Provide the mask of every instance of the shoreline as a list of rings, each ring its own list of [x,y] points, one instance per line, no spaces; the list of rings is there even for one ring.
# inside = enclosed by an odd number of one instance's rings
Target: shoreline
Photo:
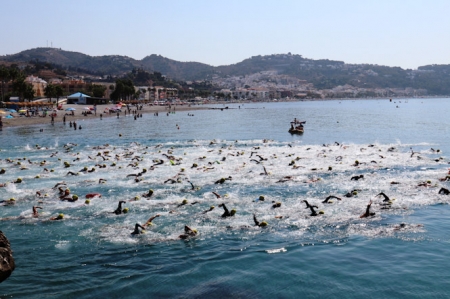
[[[391,98],[324,98],[322,99],[283,100],[271,101],[240,101],[236,100],[227,102],[212,102],[204,104],[176,105],[172,105],[169,110],[169,106],[156,106],[145,104],[144,105],[142,110],[138,110],[138,114],[159,113],[166,113],[172,111],[189,111],[215,109],[222,109],[209,107],[209,105],[216,105],[243,104],[261,103],[292,102],[326,101],[337,101],[360,100],[388,100]],[[46,124],[51,125],[51,116],[43,117],[35,116],[33,117],[17,116],[13,119],[7,119],[3,116],[7,114],[0,114],[3,124],[3,128],[25,126],[32,126]],[[82,113],[84,107],[93,105],[64,104],[64,109],[65,110],[57,110],[57,115],[54,120],[55,123],[63,123],[63,116],[67,113],[65,109],[69,108],[73,108],[77,109],[74,116],[68,115],[66,122],[100,118],[100,112],[97,112],[97,115],[91,114],[84,116]],[[435,98],[445,98],[444,96],[436,97],[427,96],[429,97],[414,98],[408,97],[392,97],[393,100],[422,99]],[[98,105],[98,110],[103,112],[107,108],[111,108],[115,106],[114,104],[108,104],[104,105]],[[103,117],[116,117],[117,113],[102,113]],[[124,110],[119,114],[124,116]]]
[[[102,113],[106,109],[115,106],[111,104],[105,105],[98,105],[97,115],[91,114],[84,116],[82,113],[84,107],[93,105],[82,106],[75,104],[64,105],[64,110],[58,110],[57,115],[54,119],[54,124],[63,123],[63,117],[67,112],[66,122],[85,120],[89,120],[100,119],[100,115],[101,113],[103,118],[117,117],[117,113]],[[0,114],[2,116],[3,128],[25,126],[33,126],[45,124],[51,125],[51,117],[49,116],[44,117],[36,116],[31,117],[19,116],[15,116],[14,119],[7,119],[3,116],[7,114]],[[184,111],[204,110],[209,108],[202,105],[172,105],[170,110],[168,106],[154,106],[144,105],[142,109],[137,111],[138,114],[161,113]],[[75,116],[69,115],[70,111],[64,111],[68,108],[73,108],[77,109],[73,115]],[[121,109],[120,116],[125,116],[125,109]],[[136,107],[132,107],[130,111],[136,110]]]

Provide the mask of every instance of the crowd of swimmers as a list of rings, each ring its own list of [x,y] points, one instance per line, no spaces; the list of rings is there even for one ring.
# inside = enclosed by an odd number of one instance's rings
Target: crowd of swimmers
[[[60,182],[51,188],[60,194],[58,196],[60,201],[75,202],[79,200],[78,195],[72,193],[65,182]],[[358,195],[361,189],[354,189],[340,196],[332,195],[327,196],[322,202],[324,204],[331,204],[335,200],[342,201],[343,197],[350,198]],[[144,224],[136,223],[131,235],[138,235],[144,233],[148,227],[153,225],[153,221],[161,215],[157,214],[147,220]],[[176,176],[168,179],[164,183],[174,184],[186,181],[190,184],[190,188],[194,191],[199,190],[199,187],[194,185],[191,181],[184,178],[184,168]],[[305,205],[305,209],[309,209],[309,217],[316,217],[325,214],[325,211],[319,209],[317,205],[311,203],[306,200],[301,200]],[[374,197],[383,199],[378,205],[383,209],[390,209],[395,199],[390,197],[382,191]],[[194,228],[185,225],[184,230],[178,237],[185,240],[198,235],[198,231]],[[224,202],[217,205],[224,210],[220,217],[225,218],[236,216],[237,210],[234,208],[230,210]],[[127,204],[127,200],[120,200],[115,210],[110,213],[117,215],[125,214],[129,212],[128,208],[123,206]],[[359,218],[368,218],[373,217],[377,214],[372,211],[373,199],[370,199],[365,209]],[[148,199],[153,199],[155,193],[151,188],[146,192],[128,201],[133,201],[137,200],[141,197]],[[128,165],[136,168],[141,158],[132,154],[123,154],[128,158],[132,158],[132,162]],[[270,224],[266,221],[259,221],[256,214],[253,214],[253,225],[259,227],[265,227]],[[126,175],[126,177],[133,177],[139,182],[141,177],[147,173],[147,169],[143,168],[140,172]],[[228,176],[212,181],[211,183],[220,185],[233,180],[232,176]],[[168,150],[168,154],[162,154],[175,166],[178,160]],[[39,218],[39,210],[44,209],[40,206],[32,206],[32,217]],[[91,198],[97,197],[101,197],[101,193],[87,193],[85,203],[89,204]],[[108,149],[102,152],[104,153],[99,152],[97,156],[101,157],[105,160],[110,157]],[[437,193],[440,195],[450,195],[450,191],[442,186]],[[15,205],[16,199],[12,199],[0,201],[4,205]],[[426,181],[418,184],[417,187],[432,187],[431,181]],[[350,177],[350,180],[358,181],[365,179],[363,174]],[[49,220],[63,220],[65,215],[61,213],[56,216],[49,218]],[[271,208],[274,209],[281,207],[281,202],[272,201]],[[164,164],[162,159],[154,160],[153,167]],[[292,176],[285,176],[277,182],[283,182],[292,180]],[[185,198],[176,208],[187,205],[190,203]],[[450,181],[450,170],[445,177],[438,180],[442,181]],[[95,168],[89,169],[85,167],[78,172],[81,172],[94,172]],[[216,206],[209,206],[211,207],[200,214],[206,214],[214,210]],[[213,195],[218,199],[224,198],[218,192],[212,191]],[[259,154],[254,156],[259,158],[256,162],[268,160]],[[304,183],[316,183],[321,179],[313,178]],[[20,184],[23,182],[20,177],[10,183],[15,184]],[[40,198],[48,195],[43,195],[41,191],[36,191],[36,196]],[[406,225],[401,223],[395,230],[405,229]],[[77,144],[67,144],[63,146],[67,150]],[[99,185],[108,181],[102,178],[98,179]],[[261,196],[254,202],[267,200],[264,196]],[[79,175],[77,172],[68,171],[67,175]],[[260,175],[270,175],[264,166],[264,172]],[[0,176],[6,173],[6,169],[0,169]],[[10,159],[5,159],[6,162],[13,163],[18,162]],[[5,187],[8,183],[1,183],[0,187]],[[41,167],[45,165],[45,160],[40,163]],[[274,218],[280,219],[284,217],[279,215]],[[76,127],[75,121],[69,125]],[[199,203],[195,201],[189,204],[193,205]],[[258,152],[251,152],[250,157]],[[357,160],[354,165],[361,165]],[[103,168],[102,163],[96,166]],[[50,156],[56,156],[58,151]],[[116,154],[116,160],[121,158]],[[391,184],[400,184],[397,182],[391,182]],[[174,209],[168,213],[175,213]],[[65,162],[66,167],[70,163]],[[33,163],[29,159],[28,163]],[[199,166],[197,165],[192,167],[195,168]]]

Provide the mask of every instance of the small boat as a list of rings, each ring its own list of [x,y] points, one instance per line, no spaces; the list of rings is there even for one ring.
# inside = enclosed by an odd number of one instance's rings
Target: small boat
[[[304,130],[304,126],[303,125],[307,122],[305,121],[300,121],[296,119],[293,119],[295,120],[290,122],[291,126],[289,130],[289,133],[294,134],[303,134]]]

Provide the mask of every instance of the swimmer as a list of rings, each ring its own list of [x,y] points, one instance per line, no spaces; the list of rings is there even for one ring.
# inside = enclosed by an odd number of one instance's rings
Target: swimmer
[[[272,208],[277,208],[281,207],[281,202],[278,202],[272,201],[273,205],[272,204]]]
[[[230,212],[225,205],[225,204],[221,203],[223,204],[219,204],[219,207],[223,207],[224,211],[224,213],[220,216],[223,218],[234,216],[236,212],[236,210],[234,209]]]
[[[231,182],[232,178],[230,175],[228,178],[221,178],[221,179],[216,181],[215,184],[223,184],[226,180],[230,180]]]
[[[49,220],[53,220],[51,221],[56,220],[63,220],[64,218],[64,214],[60,213],[58,216],[49,218]]]
[[[364,175],[360,174],[362,175],[356,176],[351,177],[351,180],[355,180],[364,179]]]
[[[221,198],[221,195],[213,191],[212,193],[217,197],[215,198]]]
[[[148,198],[149,198],[153,195],[154,191],[152,189],[148,189],[150,190],[146,193],[142,195],[143,197]]]
[[[77,176],[79,174],[71,171],[69,171],[66,175],[66,176],[73,175]]]
[[[318,209],[318,206],[312,205],[309,204],[308,201],[304,200],[301,202],[305,202],[306,206],[305,210],[306,209],[308,208],[312,211],[311,212],[310,216],[317,216],[318,214],[314,209],[314,208]]]
[[[408,227],[408,225],[404,223],[401,223],[401,224],[394,226],[394,230],[396,231],[404,229]],[[417,224],[417,225],[412,226],[414,227],[423,227],[423,225],[421,224]]]
[[[139,224],[137,222],[135,225],[135,228],[133,232],[130,233],[133,235],[137,235],[143,233],[144,230],[145,232],[145,228]],[[142,230],[141,232],[139,229],[140,227]]]
[[[59,198],[59,199],[64,200],[64,198],[70,195],[70,190],[68,189],[63,190],[60,188],[59,187],[60,193],[61,194],[62,194]]]
[[[184,205],[188,204],[188,203],[187,199],[184,199],[181,204],[177,205],[177,207],[180,207]]]
[[[264,171],[264,173],[260,173],[260,175],[269,175],[269,174],[266,169],[264,165],[263,167]]]
[[[286,176],[281,179],[276,182],[279,183],[280,183],[288,181],[293,180],[293,176]]]
[[[338,200],[342,200],[341,198],[331,195],[329,196],[323,201],[321,202],[324,203],[332,203],[332,201],[328,201],[333,198]]]
[[[202,214],[205,214],[213,210],[214,210],[215,207],[213,206],[211,206],[210,209],[203,211]]]
[[[256,226],[263,227],[267,226],[269,224],[265,221],[259,222],[257,219],[255,214],[253,214],[253,219]]]
[[[385,194],[382,192],[377,195],[375,196],[383,196],[384,198],[383,202],[387,202],[391,201],[389,197]]]
[[[191,190],[195,190],[195,188],[194,184],[190,181],[187,182],[189,182],[191,186]]]
[[[429,179],[428,181],[420,183],[416,186],[420,187],[429,187],[431,186],[431,182]]]
[[[64,182],[60,182],[56,184],[55,185],[52,189],[55,189],[59,187],[60,186],[66,186],[66,183],[63,181]]]
[[[98,182],[99,184],[101,183],[105,183],[108,181],[105,179],[100,178]]]
[[[360,218],[364,218],[372,216],[376,215],[375,214],[373,211],[371,214],[370,209],[372,202],[372,201],[371,199],[368,205],[367,204],[366,212],[360,216]]]
[[[179,236],[179,238],[183,239],[187,239],[187,238],[196,236],[198,233],[196,229],[193,229],[186,225],[184,228],[185,233]]]
[[[160,217],[160,214],[158,214],[150,218],[149,219],[144,225],[146,228],[146,226],[150,226],[154,224],[152,222],[155,218]]]
[[[362,191],[359,189],[356,189],[352,190],[352,191],[345,194],[344,196],[347,197],[351,197],[356,196],[359,191]]]
[[[119,201],[119,203],[117,209],[113,212],[111,213],[116,213],[114,214],[118,215],[122,214],[122,204],[127,203],[124,201]]]
[[[439,191],[438,194],[448,195],[450,194],[450,190],[447,189],[442,187]]]
[[[37,218],[39,215],[37,209],[42,209],[42,207],[38,206],[33,206],[32,210],[33,214],[34,215],[32,216]]]

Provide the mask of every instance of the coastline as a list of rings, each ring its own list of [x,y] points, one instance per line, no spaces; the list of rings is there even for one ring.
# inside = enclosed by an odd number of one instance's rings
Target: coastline
[[[104,109],[115,107],[112,104],[96,106],[98,107],[97,115],[91,114],[85,116],[82,114],[84,106],[73,104],[64,104],[64,110],[58,110],[57,115],[54,119],[55,124],[63,122],[63,118],[67,112],[66,122],[77,122],[80,120],[87,120],[100,119],[100,114],[102,114],[102,118],[117,117],[117,113],[103,113]],[[12,119],[7,119],[3,116],[7,114],[0,114],[2,116],[3,128],[23,126],[32,126],[46,124],[51,125],[51,117],[49,116],[44,117],[36,116],[30,117],[20,116],[16,116]],[[166,113],[171,111],[188,111],[210,109],[202,105],[172,105],[169,111],[169,106],[154,106],[144,105],[142,109],[137,111],[138,114],[159,113]],[[78,109],[74,112],[74,116],[70,115],[70,111],[64,111],[68,108]],[[124,117],[125,111],[123,108],[119,115]],[[132,106],[131,111],[135,110],[136,108]],[[92,106],[91,104],[86,106]]]

